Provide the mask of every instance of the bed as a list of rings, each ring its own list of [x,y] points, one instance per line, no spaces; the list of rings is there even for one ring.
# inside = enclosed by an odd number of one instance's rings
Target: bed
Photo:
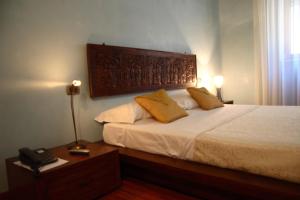
[[[151,118],[140,120],[133,124],[107,123],[104,127],[103,133],[104,141],[108,144],[120,147],[121,163],[123,175],[135,176],[203,198],[214,199],[300,199],[300,107],[238,105],[227,105],[207,112],[197,108],[188,111],[189,116],[167,124],[160,123]],[[90,89],[91,97],[106,96],[151,90],[161,88],[173,89],[182,88],[195,85],[196,75],[196,60],[195,55],[184,54],[101,45],[88,44],[88,54]],[[111,74],[110,78],[105,78],[104,74]]]
[[[103,136],[106,143],[119,146],[186,160],[194,161],[220,167],[234,169],[298,183],[300,183],[300,107],[263,106],[227,105],[224,107],[208,111],[205,111],[198,108],[188,111],[189,116],[167,124],[160,123],[152,118],[140,120],[133,124],[109,123],[104,126]]]

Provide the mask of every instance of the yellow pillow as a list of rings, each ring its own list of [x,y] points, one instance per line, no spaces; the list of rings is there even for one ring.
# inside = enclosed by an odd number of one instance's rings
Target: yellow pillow
[[[191,88],[187,88],[187,90],[195,101],[198,103],[199,107],[205,110],[208,110],[224,106],[222,102],[218,100],[219,99],[215,96],[209,93],[207,89],[203,87],[202,88],[198,88],[190,87]]]
[[[147,95],[139,96],[135,97],[135,101],[145,109],[157,120],[161,122],[166,123],[171,122],[177,119],[184,117],[188,115],[184,109],[178,106],[176,102],[169,97],[164,89],[161,89],[157,91]]]

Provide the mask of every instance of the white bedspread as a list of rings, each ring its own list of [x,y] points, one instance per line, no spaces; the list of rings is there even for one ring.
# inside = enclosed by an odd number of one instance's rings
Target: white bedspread
[[[194,146],[195,138],[201,133],[212,129],[246,113],[256,108],[256,106],[247,106],[243,105],[237,106],[227,105],[224,107],[208,111],[204,111],[198,108],[199,109],[188,110],[189,116],[180,119],[168,124],[160,123],[151,118],[138,121],[134,124],[109,123],[104,126],[103,135],[104,140],[106,143],[135,149],[145,151],[151,153],[160,154],[179,158],[192,160],[194,156]]]
[[[257,109],[216,128],[198,135],[196,139],[194,160],[200,162],[227,168],[237,169],[253,173],[291,181],[300,183],[300,107],[266,106],[262,106]]]
[[[124,124],[112,123],[104,125],[103,135],[105,142],[111,144],[163,155],[205,163],[222,167],[236,169],[296,182],[300,182],[299,174],[300,166],[300,156],[299,152],[300,144],[300,107],[262,107],[246,105],[225,105],[225,107],[207,111],[199,109],[188,110],[189,116],[167,124],[160,123],[152,119],[147,119],[141,120],[133,124]]]

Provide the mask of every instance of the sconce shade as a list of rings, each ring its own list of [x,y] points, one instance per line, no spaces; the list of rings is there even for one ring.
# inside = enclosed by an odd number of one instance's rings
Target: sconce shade
[[[217,88],[221,88],[223,86],[224,80],[223,76],[217,75],[219,76],[215,76],[214,79],[214,83],[216,87]]]
[[[81,81],[79,80],[73,80],[72,83],[73,86],[81,86]]]
[[[72,83],[72,85],[68,85],[66,89],[67,93],[67,95],[75,95],[80,93],[80,89],[81,81],[79,80],[73,80]]]

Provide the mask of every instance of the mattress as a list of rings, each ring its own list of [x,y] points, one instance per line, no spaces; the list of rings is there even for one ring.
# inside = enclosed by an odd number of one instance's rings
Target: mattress
[[[206,111],[199,109],[188,110],[188,116],[167,124],[160,123],[151,118],[138,121],[134,124],[109,123],[104,126],[103,135],[104,141],[110,144],[162,155],[204,163],[221,167],[241,170],[253,173],[296,182],[300,182],[299,176],[300,164],[300,128],[299,124],[300,118],[300,107],[261,106],[247,105],[226,105],[224,107]],[[280,171],[290,171],[288,172],[280,173]]]

